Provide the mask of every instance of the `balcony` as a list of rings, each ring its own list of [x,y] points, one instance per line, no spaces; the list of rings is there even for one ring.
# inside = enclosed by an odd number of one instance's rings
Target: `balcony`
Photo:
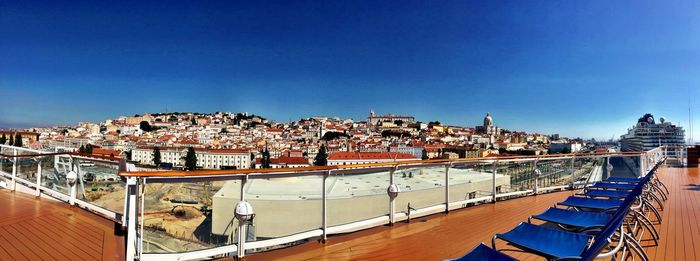
[[[60,228],[80,233],[83,229],[71,219],[94,221],[95,228],[91,238],[74,235],[71,245],[80,246],[94,244],[88,249],[120,259],[163,260],[245,257],[253,260],[288,259],[403,259],[407,258],[440,259],[460,256],[478,242],[489,242],[494,233],[507,231],[518,223],[572,194],[575,190],[608,176],[638,176],[667,155],[678,155],[662,148],[640,153],[577,154],[529,157],[441,160],[292,169],[197,171],[191,172],[141,171],[122,165],[121,172],[117,161],[67,153],[50,153],[3,146],[0,170],[1,199],[19,202],[10,209],[35,209],[31,217],[42,218],[42,212],[63,213],[68,219],[53,219]],[[660,176],[672,190],[660,229],[662,236],[659,246],[646,245],[647,253],[659,260],[677,252],[668,250],[677,246],[691,252],[697,228],[692,201],[697,191],[697,169],[669,167],[661,169]],[[234,216],[234,207],[241,201],[249,202],[255,215],[251,222],[240,222]],[[23,226],[7,228],[1,223],[3,235],[18,236],[26,229],[38,233],[45,229]],[[15,250],[20,253],[32,247],[28,233]],[[398,188],[398,195],[390,197],[386,189],[393,184]],[[100,230],[104,234],[101,252],[95,239]],[[6,220],[21,219],[27,215],[2,216]],[[57,241],[61,232],[43,236]],[[74,182],[69,182],[71,172],[78,174]],[[511,252],[517,259],[530,257]]]

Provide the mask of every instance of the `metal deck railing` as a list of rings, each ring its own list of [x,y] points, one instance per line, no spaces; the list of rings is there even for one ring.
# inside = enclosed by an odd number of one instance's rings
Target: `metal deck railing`
[[[666,147],[639,153],[572,154],[518,157],[436,160],[303,168],[271,169],[177,171],[133,171],[134,167],[112,160],[68,153],[44,152],[1,145],[0,162],[0,179],[4,179],[6,188],[17,190],[23,188],[40,196],[49,196],[94,212],[123,225],[127,230],[127,259],[154,260],[182,260],[233,256],[242,257],[249,253],[289,246],[312,240],[325,240],[329,235],[347,233],[480,204],[531,195],[578,188],[612,175],[639,176],[666,156]],[[74,182],[70,182],[70,172],[78,174]]]

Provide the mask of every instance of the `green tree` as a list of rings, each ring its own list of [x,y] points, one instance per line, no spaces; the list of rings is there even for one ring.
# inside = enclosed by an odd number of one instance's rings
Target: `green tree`
[[[141,121],[139,125],[140,129],[146,132],[151,132],[153,129],[151,125],[146,121]]]
[[[250,155],[250,167],[251,169],[255,169],[256,165],[255,163],[256,159],[255,154],[251,152]]]
[[[23,145],[22,137],[20,133],[18,133],[15,137],[15,146],[20,147],[24,146]]]
[[[87,144],[85,148],[85,153],[88,154],[92,154],[93,152],[93,146],[91,144]]]
[[[191,121],[192,125],[197,125],[197,122],[195,118],[193,118],[195,117],[191,118]]]
[[[4,132],[0,138],[0,144],[4,144],[2,145],[6,144],[7,140],[6,134]]]
[[[325,145],[321,145],[319,151],[315,157],[313,162],[315,166],[326,166],[327,164],[327,156]]]
[[[261,168],[271,168],[270,163],[270,153],[268,149],[267,148],[263,151],[262,155],[261,164]]]
[[[124,151],[125,156],[127,161],[132,161],[132,151],[130,150],[126,150],[128,151]]]
[[[14,135],[12,134],[10,134],[9,143],[10,146],[13,146],[14,144]]]
[[[331,131],[329,131],[325,133],[321,139],[328,141],[329,141],[343,137],[349,138],[349,135],[346,134],[341,132]]]
[[[160,149],[157,147],[155,147],[153,153],[153,161],[154,165],[159,166],[161,163],[161,156]]]
[[[79,149],[79,153],[84,154],[86,153],[85,146],[83,145],[81,145]]]
[[[186,169],[191,170],[196,170],[197,166],[197,159],[195,151],[193,147],[189,147],[187,153],[185,157],[185,165]]]

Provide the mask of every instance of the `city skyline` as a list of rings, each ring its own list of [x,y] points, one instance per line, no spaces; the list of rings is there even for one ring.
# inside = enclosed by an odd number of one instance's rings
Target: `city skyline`
[[[542,133],[558,133],[564,136],[603,139],[620,136],[646,112],[688,128],[688,105],[696,107],[700,78],[695,74],[700,68],[700,28],[694,15],[699,9],[697,3],[676,1],[662,5],[636,2],[563,4],[554,2],[518,3],[374,3],[347,5],[336,3],[300,3],[275,6],[240,3],[173,4],[169,6],[136,2],[124,5],[3,3],[0,12],[0,87],[5,90],[0,108],[0,127],[28,127],[95,122],[119,116],[166,111],[248,111],[280,122],[318,115],[364,119],[371,108],[380,113],[410,114],[423,121],[436,120],[449,125],[477,126],[486,112],[491,112],[501,128]]]
[[[283,121],[269,118],[263,115],[252,112],[244,112],[220,111],[212,112],[190,111],[169,111],[155,112],[137,113],[132,116],[159,115],[192,115],[193,119],[199,115],[206,115],[213,116],[217,114],[242,114],[252,116],[258,116],[270,121],[275,124],[297,123],[308,119],[317,118],[335,118],[341,120],[351,120],[358,123],[365,122],[370,123],[370,117],[380,116],[381,117],[389,116],[410,117],[413,121],[414,117],[408,114],[392,113],[393,112],[381,113],[377,113],[371,109],[366,117],[353,118],[336,116],[320,115],[316,115]],[[47,128],[66,127],[70,129],[85,123],[96,124],[100,125],[106,122],[115,120],[122,121],[126,118],[131,118],[132,115],[118,115],[120,116],[94,121],[80,121],[75,123],[40,126],[12,127],[3,127],[0,121],[0,130]],[[570,136],[554,132],[540,131],[533,131],[530,129],[517,129],[501,128],[513,132],[523,132],[531,134],[554,135],[569,139],[595,139],[599,141],[618,140],[624,135],[613,136],[608,138],[604,137],[592,137]],[[414,121],[424,123],[437,122],[445,126],[451,126],[468,128],[478,130],[483,124],[483,118],[472,125],[468,124],[464,125],[446,123],[436,119],[425,120],[419,119]],[[660,115],[657,119],[662,118],[672,124],[677,124]],[[636,124],[636,121],[629,126],[628,131]],[[486,116],[493,116],[490,112],[486,112]],[[682,125],[675,125],[682,127]]]

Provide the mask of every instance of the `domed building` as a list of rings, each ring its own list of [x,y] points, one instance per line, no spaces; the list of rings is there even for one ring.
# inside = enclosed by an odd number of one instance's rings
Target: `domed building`
[[[490,114],[490,113],[487,112],[486,116],[483,121],[484,122],[483,125],[485,127],[489,126],[493,126],[493,120]]]
[[[477,133],[482,134],[488,135],[494,138],[495,136],[500,134],[500,128],[496,127],[493,120],[492,116],[488,113],[487,113],[483,120],[483,125],[481,126],[476,126],[476,129],[475,127]]]

